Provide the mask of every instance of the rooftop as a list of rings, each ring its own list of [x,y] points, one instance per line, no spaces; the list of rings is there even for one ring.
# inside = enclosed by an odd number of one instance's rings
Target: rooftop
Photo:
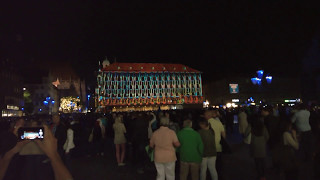
[[[152,63],[116,63],[118,62],[111,64],[110,65],[103,68],[102,71],[124,72],[183,72],[196,73],[200,73],[200,71],[196,70],[184,65],[180,64],[172,64]]]

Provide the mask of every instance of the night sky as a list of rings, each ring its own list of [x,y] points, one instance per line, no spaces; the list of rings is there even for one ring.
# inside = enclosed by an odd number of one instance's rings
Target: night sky
[[[217,79],[227,75],[238,74],[250,75],[260,68],[279,76],[298,75],[300,68],[301,62],[311,44],[311,40],[319,29],[319,10],[310,5],[293,3],[280,3],[272,2],[257,4],[250,4],[238,3],[230,5],[221,1],[186,1],[158,4],[153,1],[139,1],[132,3],[117,1],[90,1],[85,2],[75,1],[61,1],[57,2],[39,1],[20,1],[10,4],[1,4],[0,9],[1,17],[0,40],[0,59],[14,59],[20,62],[21,72],[33,69],[46,69],[45,64],[56,61],[61,62],[70,62],[82,76],[91,81],[97,68],[98,61],[103,59],[107,56],[112,63],[116,58],[118,62],[142,62],[181,63],[204,72],[205,80]],[[28,73],[32,79],[33,73]]]

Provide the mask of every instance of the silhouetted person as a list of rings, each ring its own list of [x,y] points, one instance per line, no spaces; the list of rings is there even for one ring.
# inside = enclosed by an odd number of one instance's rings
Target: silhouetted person
[[[59,154],[63,161],[65,160],[65,154],[64,149],[63,147],[66,141],[67,137],[67,130],[65,126],[61,123],[60,116],[57,114],[56,114],[52,116],[52,121],[53,123],[52,128],[52,132],[57,140],[57,150]]]

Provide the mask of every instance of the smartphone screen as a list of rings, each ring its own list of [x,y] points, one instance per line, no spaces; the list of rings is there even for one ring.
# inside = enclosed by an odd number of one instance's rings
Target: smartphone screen
[[[18,134],[21,140],[28,140],[43,139],[44,137],[44,128],[42,127],[23,127],[25,128],[20,128],[18,132],[19,132]]]

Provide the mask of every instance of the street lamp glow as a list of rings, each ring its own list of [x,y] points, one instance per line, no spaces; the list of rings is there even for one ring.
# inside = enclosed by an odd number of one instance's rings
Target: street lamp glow
[[[257,84],[260,85],[261,85],[262,81],[260,78],[256,78],[257,80]]]
[[[265,70],[258,70],[257,73],[259,78],[261,79],[263,77],[264,71]]]
[[[26,88],[24,86],[23,91],[26,91]]]
[[[269,85],[272,81],[273,77],[271,76],[266,76],[266,80],[268,84],[269,82]]]

